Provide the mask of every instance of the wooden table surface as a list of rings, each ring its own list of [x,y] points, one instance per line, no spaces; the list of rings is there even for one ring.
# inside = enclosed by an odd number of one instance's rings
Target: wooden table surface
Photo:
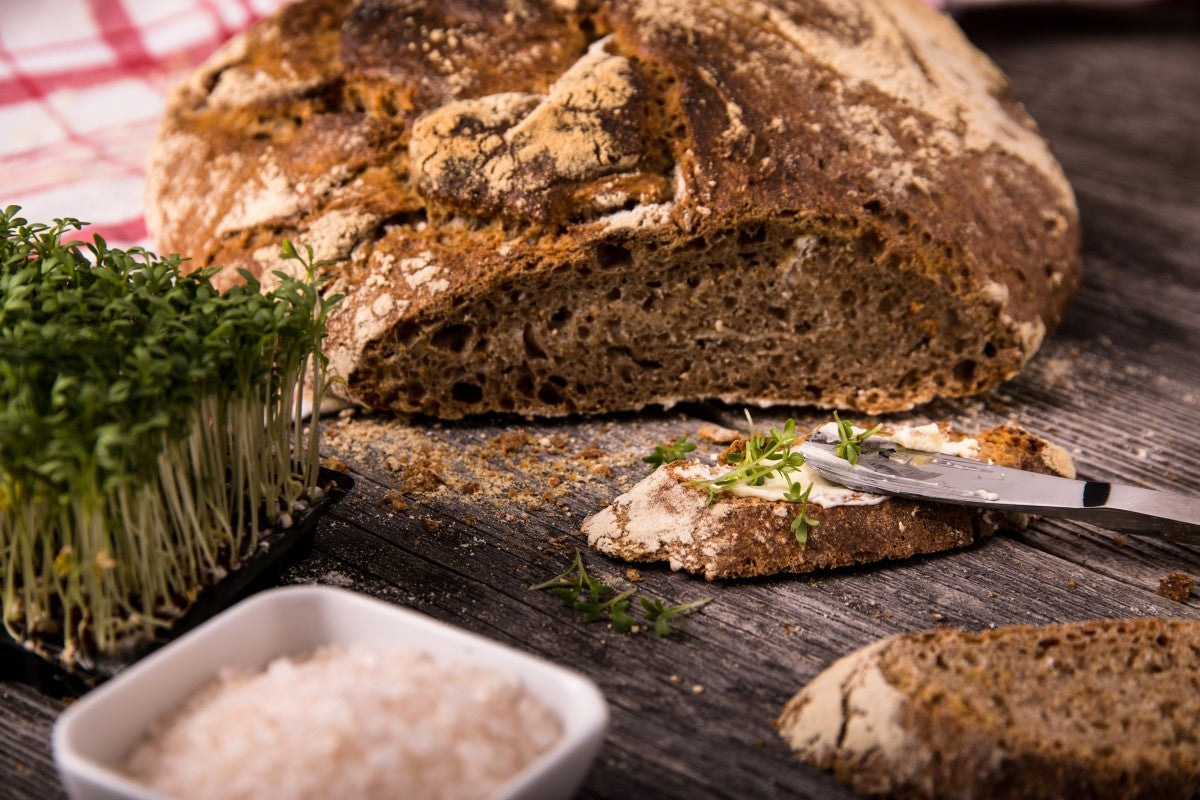
[[[603,689],[613,712],[608,737],[581,793],[581,797],[850,797],[832,778],[795,762],[769,725],[785,700],[833,659],[887,635],[945,625],[967,628],[1151,615],[1200,620],[1200,596],[1177,602],[1156,594],[1160,579],[1175,570],[1200,578],[1200,547],[1116,535],[1079,524],[1044,520],[961,551],[879,566],[739,582],[709,582],[656,565],[641,566],[641,581],[629,583],[626,565],[589,552],[577,533],[580,522],[646,473],[640,459],[656,443],[695,433],[704,420],[744,427],[741,408],[703,406],[652,413],[555,422],[492,419],[444,425],[357,415],[329,422],[323,451],[346,462],[359,484],[319,525],[313,552],[284,572],[282,582],[344,585],[418,610],[583,671]],[[1200,13],[1191,1],[1128,10],[1001,8],[964,15],[966,33],[999,63],[1049,139],[1075,188],[1084,222],[1085,281],[1070,313],[1022,375],[985,398],[922,409],[921,414],[976,426],[1013,419],[1068,448],[1084,478],[1127,481],[1200,495],[1200,49]],[[618,633],[604,623],[584,624],[549,595],[526,588],[565,569],[579,546],[589,571],[612,584],[671,602],[713,597],[705,610],[681,620],[677,634],[667,639]],[[23,685],[0,682],[0,797],[61,796],[50,752],[50,730],[63,704]],[[756,424],[819,420],[809,409],[755,411]]]

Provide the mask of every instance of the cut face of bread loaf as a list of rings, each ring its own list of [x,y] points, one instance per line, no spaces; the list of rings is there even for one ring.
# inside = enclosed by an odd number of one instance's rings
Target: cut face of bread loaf
[[[311,244],[347,298],[329,323],[328,351],[350,397],[368,406],[451,417],[492,410],[545,415],[607,411],[709,398],[739,403],[801,403],[878,412],[904,409],[935,397],[976,394],[1017,373],[1059,317],[1080,278],[1077,212],[1063,173],[995,67],[968,44],[952,22],[915,0],[540,0],[518,3],[499,0],[301,0],[230,43],[171,96],[150,166],[147,220],[160,250],[186,253],[196,265],[224,264],[229,282],[240,267],[262,276],[295,266],[277,259],[282,239]]]
[[[798,503],[721,493],[710,505],[707,489],[695,484],[731,469],[695,461],[677,461],[660,468],[583,523],[582,529],[592,549],[630,561],[667,561],[673,569],[704,575],[707,580],[752,577],[785,572],[801,572],[909,557],[963,547],[994,533],[998,526],[1021,527],[1028,521],[1025,517],[1002,516],[970,508],[893,498],[870,504],[831,504],[823,507],[810,499],[806,514],[815,521],[803,543],[798,542],[791,523],[802,510]],[[973,435],[978,459],[1032,471],[1073,477],[1074,467],[1064,450],[1009,424]],[[946,432],[949,439],[963,440],[964,434]]]
[[[787,704],[775,724],[779,733],[802,760],[828,770],[863,794],[918,798],[1136,798],[1195,797],[1200,783],[1200,743],[1195,726],[1200,716],[1200,622],[1152,619],[1094,621],[1042,627],[1019,626],[976,633],[948,630],[891,638],[844,657],[819,675]]]

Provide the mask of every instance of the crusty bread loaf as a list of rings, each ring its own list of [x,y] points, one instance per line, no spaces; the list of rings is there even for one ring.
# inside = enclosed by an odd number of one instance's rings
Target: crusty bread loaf
[[[1200,795],[1200,622],[1151,619],[1103,620],[1041,627],[1019,626],[969,633],[950,629],[890,638],[846,656],[829,667],[786,704],[776,723],[777,730],[802,760],[834,772],[843,781],[864,794],[909,798],[962,798],[966,800],[1061,798],[1194,798]]]
[[[808,506],[808,516],[818,521],[801,545],[790,527],[800,508],[796,503],[722,494],[709,506],[707,490],[693,484],[726,469],[697,461],[677,461],[660,468],[583,523],[582,529],[592,549],[630,561],[668,561],[672,568],[704,575],[708,579],[753,577],[784,572],[800,572],[908,557],[963,547],[989,535],[1002,525],[1021,528],[1028,520],[1024,516],[996,514],[966,507],[892,498],[875,505]],[[1012,424],[974,433],[980,460],[1037,472],[1074,476],[1074,466],[1064,450]],[[947,437],[960,440],[965,436],[956,431]],[[730,447],[735,451],[743,445],[739,440]]]
[[[880,412],[907,408],[935,397],[976,394],[1017,373],[1061,314],[1080,277],[1079,235],[1073,195],[1059,167],[996,67],[967,43],[952,21],[914,0],[528,0],[301,0],[227,45],[171,96],[150,165],[147,218],[159,250],[188,254],[196,265],[222,264],[263,275],[295,264],[277,259],[282,238],[311,244],[333,267],[346,301],[330,322],[329,352],[350,396],[368,406],[451,417],[489,410],[549,415],[616,410],[709,397],[746,404],[788,402]]]

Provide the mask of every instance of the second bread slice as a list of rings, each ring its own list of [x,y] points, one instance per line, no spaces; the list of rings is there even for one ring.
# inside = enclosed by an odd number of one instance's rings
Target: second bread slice
[[[1156,619],[1102,620],[1042,627],[1017,626],[976,633],[948,630],[894,637],[857,651],[834,663],[787,703],[775,725],[800,759],[832,771],[842,781],[865,794],[930,798],[1172,798],[1195,797],[1200,790],[1200,745],[1195,724],[1200,717],[1200,622]]]

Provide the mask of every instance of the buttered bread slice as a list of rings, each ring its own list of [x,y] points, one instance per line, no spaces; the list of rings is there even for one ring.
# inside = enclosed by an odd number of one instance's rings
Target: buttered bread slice
[[[993,533],[999,526],[1024,527],[1024,516],[861,493],[830,485],[800,465],[786,477],[773,473],[759,485],[718,486],[747,452],[748,440],[738,440],[717,464],[680,460],[659,468],[601,511],[585,520],[582,527],[592,549],[631,561],[668,561],[672,568],[704,575],[707,579],[752,577],[783,572],[800,572],[901,558],[963,547]],[[1012,424],[986,430],[970,436],[933,423],[926,426],[884,428],[878,435],[897,437],[908,446],[953,453],[1016,468],[1073,477],[1075,468],[1065,450]],[[789,432],[797,447],[804,433]]]

